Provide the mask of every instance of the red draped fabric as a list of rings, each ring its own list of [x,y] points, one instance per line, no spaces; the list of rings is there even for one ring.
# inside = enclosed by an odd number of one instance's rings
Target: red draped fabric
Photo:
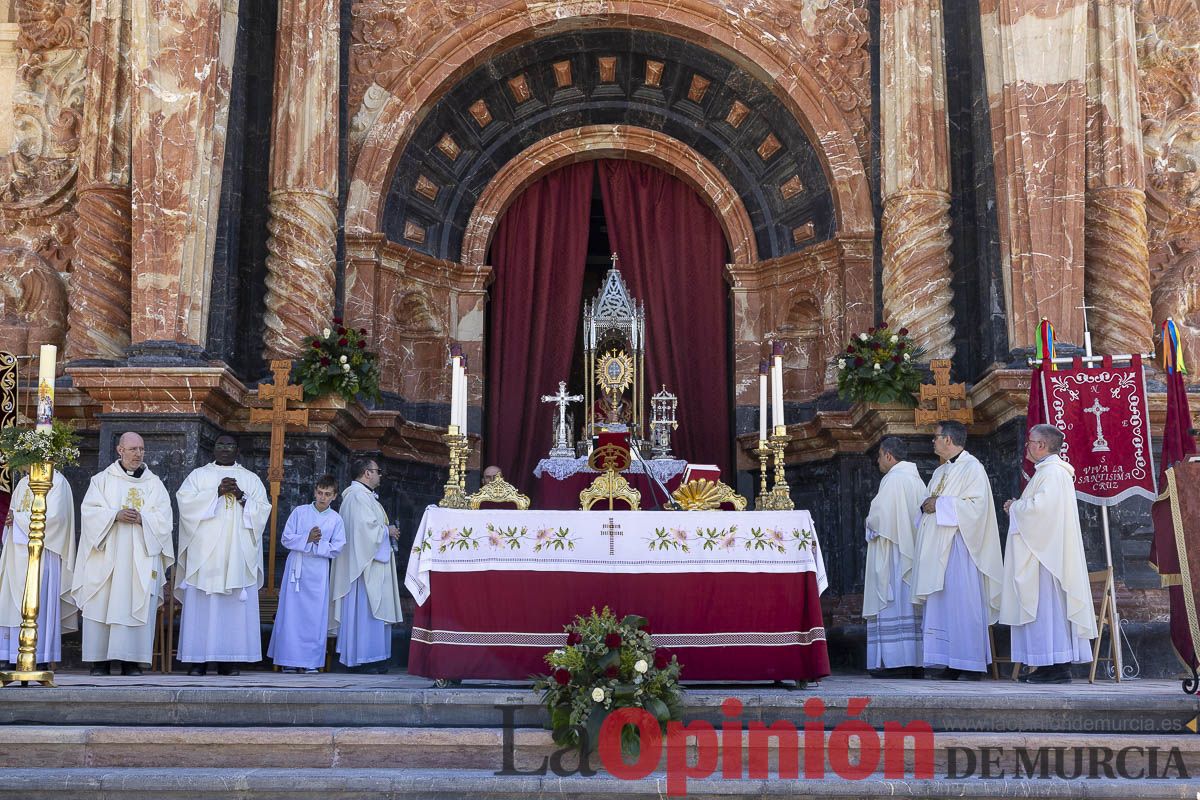
[[[581,296],[587,249],[590,207],[596,167],[589,162],[556,170],[529,186],[508,209],[497,226],[491,249],[494,282],[491,289],[487,399],[486,463],[500,466],[506,479],[528,494],[535,482],[531,472],[550,447],[554,405],[540,403],[540,395],[557,392],[558,382],[569,376],[581,311]]]
[[[727,244],[717,218],[696,193],[682,181],[655,168],[633,161],[599,161],[600,184],[611,245],[620,258],[619,266],[633,295],[644,303],[647,310],[647,415],[650,397],[665,384],[679,399],[677,414],[679,427],[672,437],[675,455],[695,463],[715,463],[721,468],[723,480],[733,484],[730,424],[730,385],[728,361],[728,324],[724,270]]]

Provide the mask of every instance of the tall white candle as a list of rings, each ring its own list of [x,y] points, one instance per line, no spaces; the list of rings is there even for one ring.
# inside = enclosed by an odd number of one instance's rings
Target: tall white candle
[[[768,363],[765,359],[760,362],[759,379],[759,437],[760,441],[766,441],[767,435],[768,375],[769,370]]]
[[[773,410],[772,423],[774,427],[785,426],[783,398],[783,344],[775,341],[772,348],[773,360],[772,388]]]
[[[459,422],[460,434],[465,435],[467,431],[468,389],[468,382],[466,368],[466,360],[464,356],[460,361],[459,371],[460,389],[459,395],[460,399]]]
[[[52,428],[57,349],[55,345],[45,344],[40,349],[38,387],[38,401],[36,417],[36,429],[48,431]]]
[[[449,425],[454,426],[458,424],[458,415],[459,395],[460,387],[458,377],[458,371],[459,359],[456,355],[451,357],[451,387],[450,410]]]

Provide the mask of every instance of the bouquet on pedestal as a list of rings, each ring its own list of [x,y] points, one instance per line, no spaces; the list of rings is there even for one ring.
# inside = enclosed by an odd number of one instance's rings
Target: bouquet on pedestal
[[[606,606],[602,612],[578,617],[566,627],[567,645],[548,654],[544,657],[551,670],[549,675],[535,677],[533,689],[542,691],[542,700],[550,714],[549,726],[556,744],[585,746],[591,751],[598,749],[600,731],[606,717],[618,708],[641,708],[655,718],[663,729],[668,721],[681,719],[682,693],[679,681],[681,667],[675,657],[655,653],[647,619],[631,614],[620,620]],[[626,725],[621,732],[623,752],[636,752],[639,743],[636,728]]]
[[[886,402],[899,402],[913,407],[917,407],[922,375],[916,364],[923,352],[910,341],[906,327],[894,332],[885,323],[853,338],[838,361],[838,388],[840,397],[853,401]]]
[[[366,328],[355,329],[344,326],[342,319],[335,316],[332,327],[326,328],[317,336],[306,337],[304,354],[295,368],[294,380],[303,387],[305,401],[329,394],[337,394],[349,402],[361,394],[369,399],[380,400],[379,371],[376,354],[367,351]]]

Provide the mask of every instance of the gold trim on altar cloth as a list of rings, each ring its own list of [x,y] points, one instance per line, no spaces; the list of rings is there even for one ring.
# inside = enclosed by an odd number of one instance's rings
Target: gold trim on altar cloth
[[[721,481],[714,482],[706,479],[698,479],[687,482],[676,489],[672,496],[683,511],[718,510],[724,503],[731,503],[736,511],[746,510],[747,500]]]
[[[517,510],[528,510],[530,506],[530,498],[522,493],[498,475],[490,482],[485,484],[476,492],[468,496],[468,505],[471,510],[480,510],[482,503],[493,503],[498,504],[505,503],[514,505]]]

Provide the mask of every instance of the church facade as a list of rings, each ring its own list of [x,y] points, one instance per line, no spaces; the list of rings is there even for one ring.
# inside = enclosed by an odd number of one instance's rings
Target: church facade
[[[85,456],[73,484],[112,459],[117,435],[135,429],[147,439],[147,459],[173,492],[223,432],[238,435],[250,467],[265,475],[268,433],[248,420],[271,359],[292,358],[336,316],[365,334],[381,362],[382,402],[311,401],[308,433],[289,433],[283,505],[301,503],[314,476],[344,473],[353,454],[369,453],[385,464],[384,502],[409,535],[445,480],[450,344],[481,366],[504,342],[489,341],[490,242],[502,215],[530,184],[564,166],[597,159],[636,160],[688,184],[717,218],[727,243],[728,352],[679,356],[728,359],[731,422],[738,489],[751,495],[757,483],[757,376],[764,341],[785,343],[788,475],[797,507],[812,510],[829,567],[828,611],[835,626],[857,622],[863,573],[862,517],[879,478],[868,452],[886,434],[910,440],[926,475],[934,464],[928,429],[915,426],[911,409],[842,402],[836,395],[836,360],[850,338],[882,322],[908,329],[928,358],[952,358],[954,380],[967,382],[975,416],[970,447],[990,469],[997,498],[1014,496],[1037,323],[1051,318],[1067,353],[1083,344],[1086,319],[1099,353],[1153,353],[1155,326],[1172,316],[1191,342],[1200,334],[1200,16],[1198,0],[749,0],[339,0],[0,0],[0,284],[0,349],[27,356],[47,341],[63,348],[57,411],[85,433]],[[1125,615],[1146,631],[1147,651],[1159,652],[1166,602],[1148,565],[1148,508],[1130,500],[1114,513],[1114,557]],[[472,433],[523,421],[486,419],[488,385],[477,368],[469,381],[468,420]],[[1086,507],[1088,557],[1098,567],[1104,553],[1094,509]],[[1163,398],[1150,374],[1153,423],[1160,428]]]

